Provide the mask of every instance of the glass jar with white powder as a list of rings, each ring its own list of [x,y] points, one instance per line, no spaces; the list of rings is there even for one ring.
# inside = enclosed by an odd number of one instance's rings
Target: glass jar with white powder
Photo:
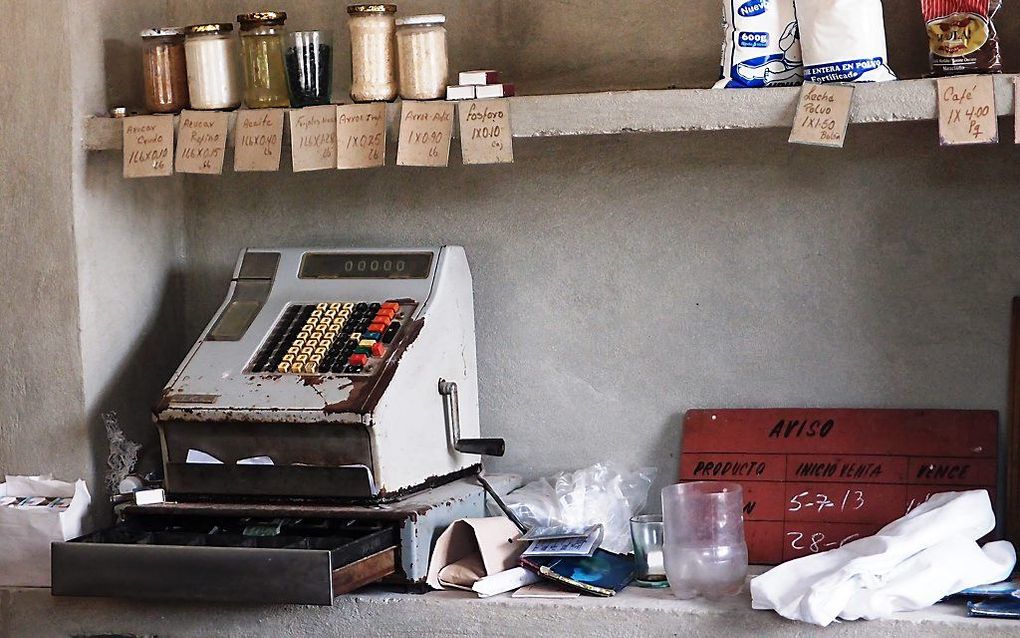
[[[185,52],[189,93],[192,108],[202,110],[232,109],[240,105],[242,98],[242,88],[239,70],[239,54],[232,23],[213,23],[189,26],[185,30]]]
[[[447,32],[445,27],[446,17],[441,14],[427,14],[396,19],[400,91],[401,98],[412,100],[426,100],[444,97],[448,78]]]
[[[397,7],[393,4],[371,4],[361,3],[348,6],[352,69],[351,98],[357,102],[390,101],[397,97],[398,87],[395,62],[396,58],[395,43],[395,14]]]

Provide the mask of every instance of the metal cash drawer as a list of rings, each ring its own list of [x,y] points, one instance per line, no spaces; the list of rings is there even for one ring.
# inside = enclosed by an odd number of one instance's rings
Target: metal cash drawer
[[[331,605],[334,598],[397,572],[397,528],[383,523],[332,519],[298,519],[214,518],[203,516],[147,516],[128,519],[116,526],[67,542],[55,542],[52,546],[52,594],[60,596],[102,596],[184,600]]]

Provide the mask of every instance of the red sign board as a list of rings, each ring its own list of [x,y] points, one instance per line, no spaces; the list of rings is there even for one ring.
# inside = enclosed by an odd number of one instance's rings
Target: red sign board
[[[688,411],[684,420],[680,481],[709,480],[735,482],[744,486],[744,519],[750,559],[754,564],[773,564],[833,548],[860,537],[869,536],[938,492],[986,488],[995,501],[997,478],[998,412],[992,411],[814,409],[727,409]]]

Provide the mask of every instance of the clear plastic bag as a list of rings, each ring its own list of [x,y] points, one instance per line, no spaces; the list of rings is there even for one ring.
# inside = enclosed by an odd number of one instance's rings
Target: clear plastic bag
[[[596,524],[604,525],[604,537],[601,547],[614,553],[628,553],[632,551],[629,523],[630,518],[644,509],[650,487],[657,473],[656,468],[650,467],[629,470],[605,463],[598,464],[570,473],[566,472],[532,482],[509,494],[505,499],[508,506],[526,527],[563,526],[580,529]]]

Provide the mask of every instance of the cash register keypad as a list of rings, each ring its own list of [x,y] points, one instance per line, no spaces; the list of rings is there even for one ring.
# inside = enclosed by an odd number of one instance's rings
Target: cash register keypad
[[[253,373],[317,374],[371,374],[373,363],[385,357],[401,326],[404,316],[398,303],[394,301],[382,302],[324,302],[316,304],[292,304],[286,310],[255,357],[249,371]]]

